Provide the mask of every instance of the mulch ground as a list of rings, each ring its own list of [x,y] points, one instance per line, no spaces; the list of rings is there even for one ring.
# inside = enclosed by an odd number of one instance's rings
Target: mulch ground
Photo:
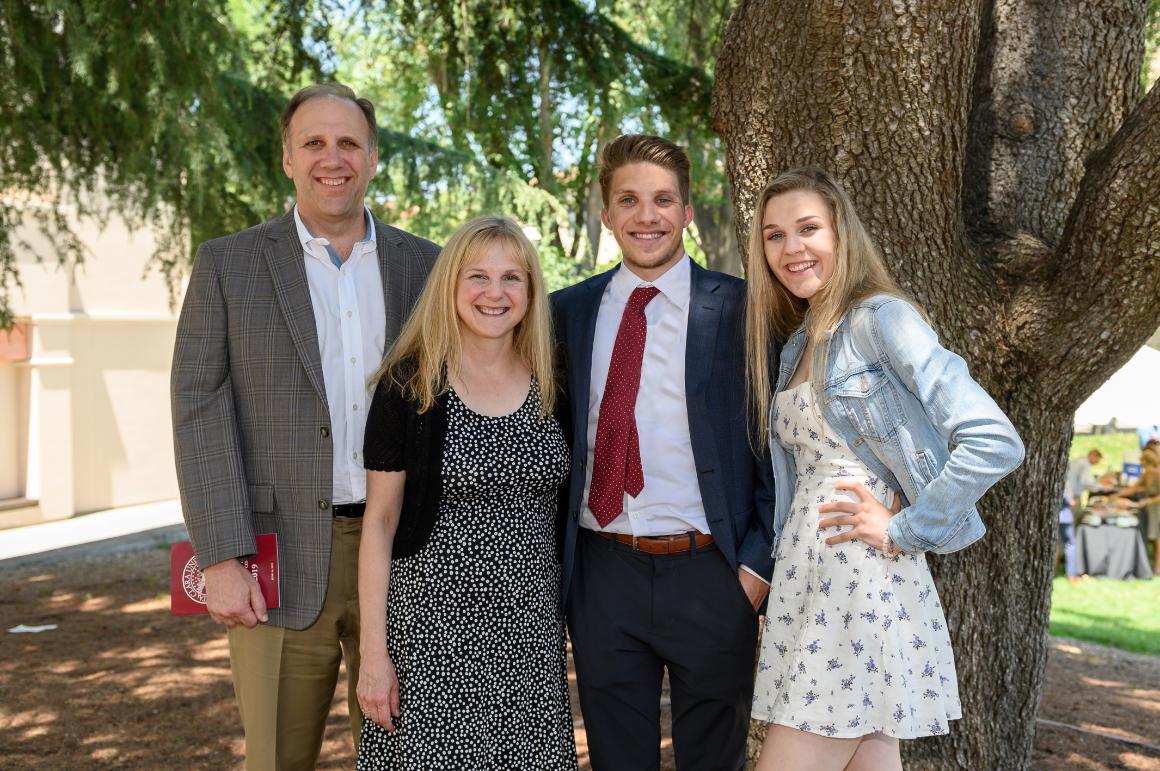
[[[168,616],[167,550],[156,549],[93,559],[77,559],[34,566],[0,568],[0,765],[8,769],[157,768],[224,769],[241,768],[244,746],[234,704],[225,635],[206,618],[175,618]],[[1160,659],[1084,643],[1052,639],[1033,767],[1048,769],[1160,769]],[[320,769],[351,768],[355,763],[347,727],[344,688],[341,684],[327,728]],[[58,629],[37,634],[9,634],[6,630],[17,625],[58,624]],[[575,711],[581,768],[587,768],[582,719]],[[671,768],[671,748],[665,743],[665,766]]]

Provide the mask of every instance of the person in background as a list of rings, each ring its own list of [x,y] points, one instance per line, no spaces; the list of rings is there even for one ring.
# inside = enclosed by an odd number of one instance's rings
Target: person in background
[[[366,485],[362,456],[363,423],[370,397],[367,384],[415,301],[437,252],[435,245],[376,220],[363,202],[378,159],[374,107],[344,85],[322,84],[304,87],[289,101],[281,120],[283,170],[295,185],[296,203],[286,215],[237,234],[205,242],[198,250],[178,324],[172,370],[172,402],[177,474],[183,512],[203,575],[210,618],[228,628],[231,669],[245,733],[247,769],[310,769],[316,764],[343,657],[348,671],[351,729],[357,746],[361,722],[353,687],[358,671],[357,559]],[[255,554],[255,534],[277,534],[281,606],[271,610],[238,558]]]
[[[1146,518],[1145,538],[1152,542],[1155,550],[1153,573],[1160,576],[1160,453],[1155,449],[1156,445],[1151,447],[1145,446],[1140,459],[1143,469],[1140,479],[1134,484],[1117,492],[1117,497],[1133,499],[1144,511]]]
[[[1079,580],[1076,557],[1075,530],[1077,513],[1082,502],[1082,493],[1097,488],[1093,467],[1103,459],[1102,451],[1093,448],[1086,455],[1069,460],[1065,482],[1063,505],[1059,517],[1059,532],[1064,561],[1065,575],[1073,582]]]
[[[815,168],[798,168],[778,176],[758,195],[748,255],[748,357],[751,399],[768,441],[774,475],[774,570],[754,690],[753,718],[770,723],[756,769],[901,769],[899,740],[947,733],[961,712],[950,634],[924,554],[957,552],[983,536],[985,528],[975,505],[986,491],[1021,463],[1025,450],[1013,426],[987,392],[973,380],[963,359],[943,346],[920,310],[898,290],[847,195],[830,174]],[[770,337],[786,337],[774,383],[768,357]]]
[[[453,235],[438,260],[413,315],[375,378],[378,382],[366,428],[365,453],[368,492],[359,567],[362,666],[356,694],[366,716],[357,769],[503,769],[572,770],[577,764],[569,699],[555,524],[558,488],[568,471],[568,446],[553,412],[557,400],[550,315],[537,252],[511,219],[486,215],[468,222]]]

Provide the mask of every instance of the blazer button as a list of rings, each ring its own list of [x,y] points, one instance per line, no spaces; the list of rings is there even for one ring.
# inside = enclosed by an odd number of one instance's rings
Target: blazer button
[[[322,438],[328,438],[330,435],[330,431],[329,427],[324,425],[320,427],[320,434]]]
[[[319,499],[318,504],[320,510],[325,510],[329,508],[330,504],[327,499],[323,498],[324,499]]]

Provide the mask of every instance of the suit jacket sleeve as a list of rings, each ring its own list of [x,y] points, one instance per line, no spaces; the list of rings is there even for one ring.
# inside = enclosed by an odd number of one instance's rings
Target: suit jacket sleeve
[[[754,506],[748,532],[743,535],[738,554],[739,561],[767,580],[771,580],[773,569],[772,547],[773,539],[773,489],[772,470],[766,453],[756,459],[754,473]]]
[[[743,535],[738,554],[740,562],[768,580],[772,578],[773,562],[772,553],[774,505],[774,481],[768,445],[764,437],[757,437],[754,465],[753,515],[751,519],[748,532]],[[770,355],[772,362],[777,363],[780,353],[780,346],[775,346]],[[749,416],[752,423],[756,416]]]
[[[235,417],[228,339],[227,313],[214,246],[208,242],[199,248],[177,327],[171,378],[171,389],[176,467],[183,513],[200,566],[207,567],[229,559],[256,553],[256,546],[238,430]]]

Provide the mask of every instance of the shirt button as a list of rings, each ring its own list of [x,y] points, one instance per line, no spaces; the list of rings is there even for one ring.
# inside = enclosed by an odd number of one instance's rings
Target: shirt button
[[[351,359],[351,363],[353,364],[357,363],[357,357],[353,357],[352,355]]]
[[[353,404],[355,405],[352,405],[352,410],[354,411],[358,411],[359,408],[357,404]]]
[[[353,452],[352,454],[352,458],[356,460],[358,459],[358,454],[357,452]]]
[[[328,438],[330,435],[330,431],[329,427],[325,426],[320,426],[320,434],[322,438]]]
[[[347,310],[346,315],[348,318],[352,317],[352,311]]]
[[[320,510],[325,510],[329,508],[330,504],[327,499],[323,498],[324,499],[319,499],[318,504]]]

